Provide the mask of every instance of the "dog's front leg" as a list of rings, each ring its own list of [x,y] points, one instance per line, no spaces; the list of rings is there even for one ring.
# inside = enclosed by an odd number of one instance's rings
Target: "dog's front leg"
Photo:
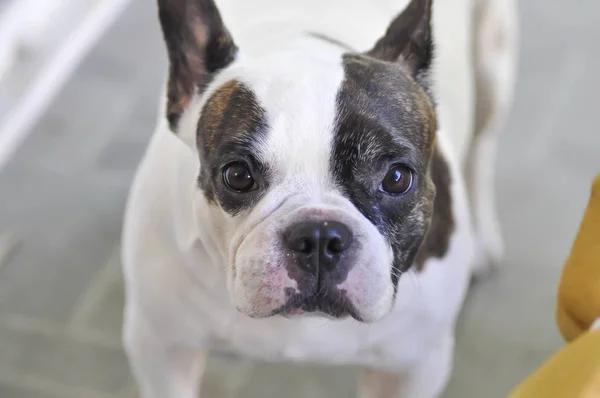
[[[142,323],[139,317],[128,315],[125,320],[124,331],[124,345],[139,391],[140,398],[198,398],[200,382],[204,371],[207,354],[205,350],[194,347],[188,347],[181,345],[169,344],[156,334],[153,329]]]
[[[454,344],[454,338],[449,335],[440,340],[438,345],[430,350],[418,363],[403,372],[391,373],[370,369],[363,371],[359,381],[358,392],[358,398],[436,398],[440,396],[445,388],[451,373]]]

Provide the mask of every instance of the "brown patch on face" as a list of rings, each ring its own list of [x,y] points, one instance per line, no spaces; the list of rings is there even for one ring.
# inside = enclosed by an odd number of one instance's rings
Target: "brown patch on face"
[[[215,151],[215,136],[222,133],[223,120],[226,116],[226,111],[237,93],[241,90],[241,83],[235,80],[232,80],[219,88],[211,97],[205,105],[201,122],[203,122],[202,129],[197,131],[204,134],[206,149],[210,152]]]
[[[254,135],[259,127],[265,124],[265,112],[259,104],[253,92],[242,83],[236,80],[231,80],[220,87],[212,94],[204,106],[199,122],[197,132],[197,142],[201,153],[213,153],[225,138],[232,140],[248,138]]]
[[[223,184],[224,167],[232,163],[242,163],[247,167],[255,181],[262,187],[266,186],[264,179],[267,173],[266,167],[259,162],[254,155],[255,150],[266,134],[267,126],[266,112],[259,103],[253,91],[241,82],[236,80],[231,80],[219,87],[210,96],[202,109],[197,128],[197,145],[201,166],[199,180],[199,184],[209,202],[218,202],[224,210],[233,215],[252,206],[260,197],[262,190],[257,190],[242,194],[234,192]]]
[[[436,189],[433,207],[433,213],[430,226],[415,259],[415,263],[417,271],[422,271],[426,260],[432,257],[441,258],[446,254],[449,246],[450,237],[453,232],[455,227],[452,209],[452,199],[450,190],[451,178],[449,169],[446,161],[437,147],[433,153],[430,166],[431,178]]]
[[[419,115],[419,119],[423,125],[423,130],[429,133],[430,137],[429,144],[432,145],[435,143],[435,137],[437,129],[437,119],[435,111],[435,107],[432,98],[423,91],[416,91],[413,97],[414,101],[416,105],[416,110]]]

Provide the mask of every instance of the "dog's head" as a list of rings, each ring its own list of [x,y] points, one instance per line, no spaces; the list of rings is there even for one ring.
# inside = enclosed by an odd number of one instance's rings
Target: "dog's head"
[[[201,165],[198,171],[198,204],[210,217],[217,247],[227,264],[227,284],[233,305],[251,317],[266,317],[278,314],[290,316],[313,312],[338,317],[349,315],[363,322],[378,320],[391,310],[400,274],[410,268],[428,228],[432,214],[434,191],[429,169],[436,128],[436,115],[427,77],[432,59],[431,0],[412,0],[406,9],[392,22],[384,36],[366,53],[353,53],[328,42],[281,51],[256,57],[238,57],[238,51],[212,0],[159,0],[159,12],[170,61],[167,107],[167,117],[174,133],[191,140]]]

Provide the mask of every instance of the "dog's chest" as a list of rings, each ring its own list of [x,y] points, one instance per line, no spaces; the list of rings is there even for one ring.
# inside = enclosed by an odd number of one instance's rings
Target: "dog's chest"
[[[305,361],[326,362],[334,358],[345,358],[343,362],[347,362],[360,350],[364,336],[358,328],[348,328],[347,333],[336,333],[338,328],[327,324],[332,321],[322,319],[298,322],[294,320],[277,319],[272,321],[267,321],[268,325],[253,325],[255,322],[232,322],[227,338],[222,341],[223,348],[230,349],[243,354],[268,360]],[[314,327],[309,327],[310,323]]]
[[[410,347],[394,343],[399,341],[398,336],[403,334],[403,328],[360,324],[350,320],[335,321],[319,318],[288,319],[274,318],[267,320],[250,320],[235,316],[228,326],[228,330],[222,330],[212,342],[214,349],[231,352],[263,360],[276,362],[313,363],[332,365],[355,365],[394,369],[404,366],[408,366],[419,357],[426,348],[426,338],[422,339],[414,335]]]
[[[260,319],[252,319],[238,312],[230,303],[224,286],[215,286],[215,290],[202,295],[202,300],[195,301],[193,314],[189,313],[185,316],[188,321],[194,318],[196,336],[206,336],[208,341],[201,342],[216,351],[223,351],[271,362],[314,363],[329,365],[368,366],[392,371],[411,366],[429,351],[431,344],[439,338],[441,325],[445,325],[454,312],[439,303],[432,291],[441,289],[438,283],[445,277],[424,279],[416,284],[414,279],[405,278],[399,282],[403,293],[398,296],[394,311],[381,321],[370,324],[360,323],[351,319],[333,320],[315,316],[288,319],[278,316]],[[454,300],[451,296],[447,306],[454,307]]]

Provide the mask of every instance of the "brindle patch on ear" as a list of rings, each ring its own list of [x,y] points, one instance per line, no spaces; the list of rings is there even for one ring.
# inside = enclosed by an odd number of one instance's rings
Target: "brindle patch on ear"
[[[407,67],[413,77],[420,79],[430,68],[433,57],[433,42],[431,25],[432,5],[432,0],[411,0],[402,13],[395,18],[389,26],[385,34],[367,54],[373,57],[390,62],[397,62]]]
[[[442,258],[448,250],[450,238],[455,228],[452,207],[452,199],[450,190],[451,180],[450,172],[446,161],[437,147],[433,152],[430,167],[431,178],[436,188],[431,224],[415,259],[416,271],[423,271],[426,260],[433,257],[438,258]]]
[[[213,0],[158,0],[159,12],[159,17],[169,57],[169,77],[167,93],[167,116],[171,129],[175,132],[179,118],[188,105],[196,89],[201,93],[210,82],[214,74],[228,65],[233,61],[238,50],[224,24]]]

